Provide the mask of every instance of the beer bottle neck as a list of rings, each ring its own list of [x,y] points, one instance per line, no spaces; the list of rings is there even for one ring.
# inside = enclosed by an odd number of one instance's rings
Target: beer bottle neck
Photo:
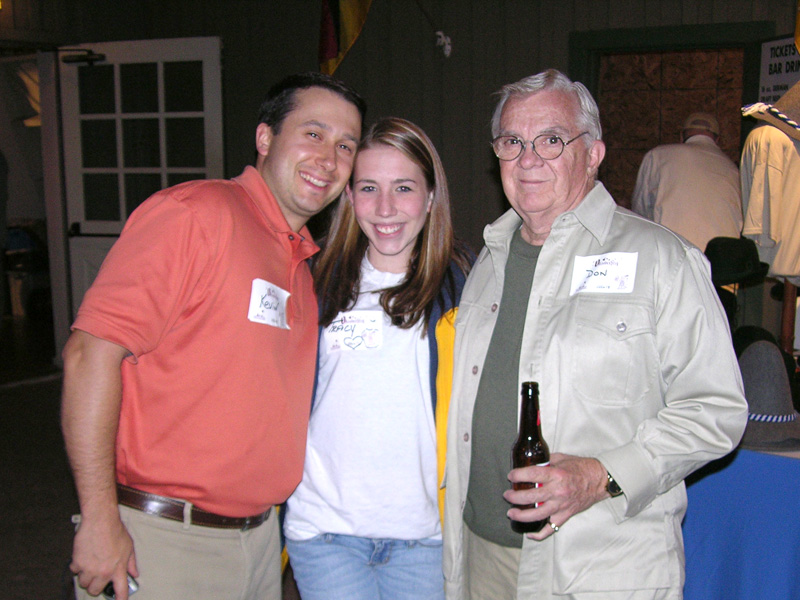
[[[524,433],[527,435],[539,435],[540,421],[538,386],[535,382],[525,382],[522,387],[521,396],[520,419],[520,434]]]

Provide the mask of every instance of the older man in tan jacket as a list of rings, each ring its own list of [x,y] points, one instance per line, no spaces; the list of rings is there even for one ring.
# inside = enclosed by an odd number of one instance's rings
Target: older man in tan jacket
[[[448,598],[613,600],[680,599],[682,594],[684,557],[679,525],[687,504],[683,478],[703,464],[730,451],[739,441],[746,421],[747,407],[726,320],[710,280],[708,262],[699,250],[666,229],[618,206],[595,176],[605,153],[596,104],[585,87],[552,70],[504,87],[492,127],[504,190],[513,209],[485,229],[485,243],[464,290],[456,323],[455,371],[449,421],[445,519],[445,574]],[[510,470],[510,450],[517,432],[519,384],[527,380],[539,381],[541,392],[541,428],[552,452],[551,465]],[[523,535],[512,532],[508,521],[550,521],[539,533]],[[512,491],[510,481],[537,483],[533,489]]]

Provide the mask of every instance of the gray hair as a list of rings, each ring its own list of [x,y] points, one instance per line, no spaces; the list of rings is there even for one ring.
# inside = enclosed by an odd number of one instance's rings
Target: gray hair
[[[504,105],[511,96],[526,95],[548,90],[556,90],[576,94],[579,104],[577,119],[578,128],[589,132],[586,142],[588,146],[592,140],[602,140],[602,131],[597,104],[589,91],[582,83],[572,81],[565,75],[556,69],[549,69],[538,74],[521,79],[517,82],[505,85],[497,93],[499,99],[492,118],[491,129],[493,138],[499,134],[501,117]]]

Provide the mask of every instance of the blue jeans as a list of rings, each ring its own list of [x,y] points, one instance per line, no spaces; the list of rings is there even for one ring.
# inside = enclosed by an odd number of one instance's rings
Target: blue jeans
[[[374,539],[334,534],[322,534],[308,540],[296,541],[286,539],[286,546],[301,597],[306,600],[444,600],[444,582],[442,570],[442,541],[435,539],[412,540]]]

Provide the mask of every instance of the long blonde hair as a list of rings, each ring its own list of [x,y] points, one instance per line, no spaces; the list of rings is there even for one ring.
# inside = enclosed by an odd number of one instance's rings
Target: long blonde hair
[[[397,327],[410,328],[422,318],[427,326],[436,300],[443,302],[441,291],[444,285],[451,285],[450,296],[455,297],[455,284],[448,268],[453,261],[466,274],[470,268],[467,250],[454,239],[451,217],[448,187],[441,159],[428,136],[415,124],[401,118],[389,117],[375,122],[364,135],[358,150],[372,148],[382,145],[398,150],[420,167],[425,177],[428,190],[433,192],[431,208],[424,225],[415,243],[406,278],[398,285],[381,293],[381,306]],[[342,193],[328,231],[321,253],[314,266],[315,288],[321,301],[320,324],[327,327],[340,312],[352,309],[358,297],[362,261],[368,246],[368,239],[359,227],[352,205]]]

